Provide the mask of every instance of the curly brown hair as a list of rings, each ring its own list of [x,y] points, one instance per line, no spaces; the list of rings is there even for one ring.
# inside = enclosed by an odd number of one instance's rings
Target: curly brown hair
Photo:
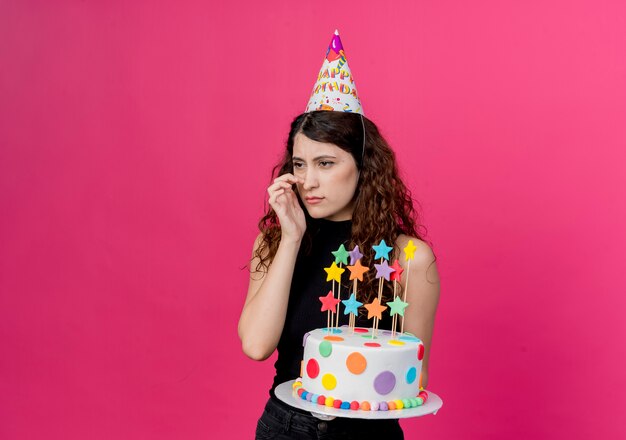
[[[351,247],[358,244],[364,256],[362,260],[363,265],[373,268],[375,254],[371,246],[379,243],[382,238],[392,247],[401,233],[424,240],[425,234],[418,233],[417,228],[426,228],[418,222],[419,214],[414,208],[410,192],[400,178],[394,153],[373,122],[359,114],[323,110],[305,113],[298,116],[292,121],[284,155],[272,171],[272,179],[286,173],[293,173],[292,157],[295,137],[299,132],[315,141],[334,144],[353,155],[360,173],[354,197],[354,209],[352,218]],[[265,214],[257,224],[263,237],[254,255],[259,260],[256,271],[267,270],[277,251],[281,237],[280,225],[275,211],[267,203]],[[371,276],[359,285],[359,296],[369,302],[378,294],[378,280]],[[299,196],[299,202],[305,214],[307,228],[302,243],[305,253],[311,246],[311,219]],[[393,298],[391,283],[384,283],[383,297],[388,300]],[[398,257],[399,251],[395,246],[389,261]],[[363,149],[363,133],[365,129],[365,144]]]

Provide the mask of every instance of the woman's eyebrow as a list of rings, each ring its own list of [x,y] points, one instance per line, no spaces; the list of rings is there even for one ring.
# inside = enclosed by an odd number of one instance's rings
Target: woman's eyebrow
[[[313,159],[315,161],[323,159],[336,159],[336,156],[328,155],[321,155],[323,156],[318,156]],[[305,161],[305,160],[296,156],[295,156],[291,158],[293,161],[297,160],[301,161]]]

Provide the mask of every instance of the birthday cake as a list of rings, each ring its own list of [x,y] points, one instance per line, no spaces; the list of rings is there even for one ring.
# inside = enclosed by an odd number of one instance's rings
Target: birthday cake
[[[379,281],[379,294],[368,305],[358,301],[358,282],[364,280],[364,274],[370,270],[361,264],[362,255],[357,245],[349,253],[342,244],[333,254],[334,260],[329,268],[325,268],[327,280],[333,282],[332,288],[327,295],[319,297],[322,304],[321,311],[328,314],[328,327],[305,333],[303,341],[304,351],[300,375],[293,385],[298,397],[316,404],[346,410],[381,411],[413,408],[423,404],[429,395],[420,387],[422,362],[425,350],[423,342],[413,334],[395,331],[399,316],[404,317],[404,311],[408,304],[395,294],[404,271],[397,260],[389,267],[388,260],[392,248],[382,241],[372,248],[376,251],[375,259],[380,259],[380,264],[375,264],[376,276]],[[341,276],[345,270],[344,263],[351,274],[352,291],[348,299],[341,300]],[[355,327],[359,306],[364,306],[368,312],[368,319],[374,319],[372,328]],[[384,279],[394,283],[394,300],[381,304]],[[383,312],[388,308],[392,317],[392,331],[377,329]],[[338,303],[344,304],[344,314],[350,315],[349,325],[340,327],[332,324],[338,321]],[[413,258],[416,247],[410,242],[404,249],[406,260],[410,263]]]
[[[294,388],[301,399],[322,405],[347,410],[382,411],[418,407],[427,400],[427,393],[419,388],[419,379],[424,351],[424,346],[420,339],[409,334],[401,334],[383,330],[374,335],[375,329],[343,327],[339,328],[314,330],[306,334],[304,340],[304,353],[301,376],[294,384]]]

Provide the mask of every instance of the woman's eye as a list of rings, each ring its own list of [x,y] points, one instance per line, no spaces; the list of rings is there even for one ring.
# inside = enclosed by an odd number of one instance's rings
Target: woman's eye
[[[294,168],[297,169],[302,168],[304,165],[302,163],[298,162],[294,162],[293,165]]]
[[[318,163],[323,167],[328,167],[332,165],[333,163],[334,162],[326,161],[322,161]]]

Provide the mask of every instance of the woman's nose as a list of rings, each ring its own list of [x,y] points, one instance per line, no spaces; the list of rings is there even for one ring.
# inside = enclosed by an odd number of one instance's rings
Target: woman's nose
[[[305,175],[304,177],[304,181],[303,188],[307,190],[309,190],[318,186],[318,181],[317,176],[315,172],[310,170],[307,170]]]

